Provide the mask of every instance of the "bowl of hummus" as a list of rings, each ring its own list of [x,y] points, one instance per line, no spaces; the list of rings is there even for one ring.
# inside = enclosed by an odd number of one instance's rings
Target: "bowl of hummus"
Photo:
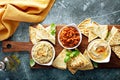
[[[52,44],[46,41],[41,41],[39,42],[32,47],[31,54],[32,58],[37,64],[42,65],[50,66],[52,63],[55,56],[55,50]]]
[[[92,61],[93,60],[94,62],[101,63],[106,63],[110,61],[111,52],[111,48],[107,41],[100,39],[97,39],[93,40],[93,41],[89,43],[88,48],[87,46],[88,55]]]
[[[77,48],[80,44],[82,40],[82,35],[80,31],[74,23],[72,24],[70,24],[65,26],[61,28],[58,34],[58,41],[61,46],[66,49],[72,49]]]

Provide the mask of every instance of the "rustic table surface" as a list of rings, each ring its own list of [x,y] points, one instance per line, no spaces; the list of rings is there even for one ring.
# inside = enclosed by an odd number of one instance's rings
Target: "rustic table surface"
[[[116,24],[120,25],[120,0],[56,0],[55,4],[54,5],[46,18],[41,24],[49,24],[53,23],[58,24],[67,24],[74,23],[78,24],[83,20],[86,18],[91,18],[95,21],[101,24],[108,24],[112,25]],[[0,60],[1,60],[6,56],[15,55],[20,59],[21,63],[17,70],[15,71],[0,71],[0,80],[119,80],[120,78],[120,69],[96,69],[88,71],[79,71],[74,75],[73,75],[67,70],[61,70],[53,68],[37,69],[31,69],[29,65],[29,55],[27,51],[19,52],[11,52],[3,53],[2,50],[2,42],[0,42]],[[8,40],[11,40],[21,42],[28,42],[29,40],[29,34],[28,30],[29,26],[31,23],[21,22],[17,30],[13,36]]]

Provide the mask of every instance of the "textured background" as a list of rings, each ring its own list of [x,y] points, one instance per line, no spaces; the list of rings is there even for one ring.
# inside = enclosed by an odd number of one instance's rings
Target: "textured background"
[[[56,0],[56,1],[53,7],[47,17],[41,24],[50,24],[54,22],[54,23],[59,24],[67,24],[74,23],[78,24],[83,20],[86,18],[91,18],[95,21],[101,24],[120,24],[120,0]],[[0,72],[0,80],[119,80],[120,78],[120,69],[96,69],[89,71],[79,71],[74,75],[73,75],[67,70],[63,70],[65,71],[53,68],[55,69],[40,69],[34,70],[30,69],[29,64],[29,56],[28,52],[15,52],[10,54],[4,53],[2,53],[1,48],[1,41],[0,44],[0,60],[2,60],[4,56],[12,55],[13,54],[17,56],[18,56],[21,61],[21,63],[17,70],[18,71],[10,72],[12,71],[4,72],[5,71]],[[30,24],[31,23],[27,23],[23,22],[19,25],[19,27],[15,33],[10,39],[10,40],[28,42],[29,40],[29,35],[28,28]]]

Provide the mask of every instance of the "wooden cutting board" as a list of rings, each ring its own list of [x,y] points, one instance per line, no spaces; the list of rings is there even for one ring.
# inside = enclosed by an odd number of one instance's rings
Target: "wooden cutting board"
[[[8,41],[3,41],[2,44],[2,51],[5,52],[13,52],[24,51],[28,51],[30,55],[30,59],[31,57],[31,50],[33,46],[34,45],[30,42],[22,42]],[[98,64],[98,68],[120,68],[120,59],[115,55],[113,51],[112,50],[111,59],[110,57],[110,62],[108,63],[100,63]],[[57,37],[59,30],[64,26],[62,25],[57,25],[56,30],[57,28],[56,41],[56,45],[54,45],[56,53],[56,56],[61,52],[63,48],[62,48],[58,42]],[[82,37],[82,41],[79,47],[77,48],[83,53],[86,48],[87,48],[88,44],[88,38],[83,35],[82,34],[83,39]],[[45,66],[41,66],[37,64],[36,64],[32,67],[30,68],[45,68]],[[110,31],[113,26],[114,26],[120,29],[120,25],[108,25]],[[47,27],[47,25],[43,26],[46,27]],[[49,68],[48,65],[47,68]],[[50,67],[52,67],[51,65]]]

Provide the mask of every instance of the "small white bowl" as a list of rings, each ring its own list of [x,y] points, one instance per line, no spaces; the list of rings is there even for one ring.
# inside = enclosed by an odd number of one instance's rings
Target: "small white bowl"
[[[109,43],[104,40],[100,39],[96,39],[91,42],[89,44],[87,48],[89,58],[93,61],[99,63],[108,63],[110,61],[111,53],[111,48],[109,44]],[[108,47],[108,54],[105,59],[101,60],[97,60],[93,59],[90,55],[90,50],[92,49],[89,49],[93,46],[97,45],[97,44],[101,45],[102,44],[98,42],[102,41],[101,42],[103,41]]]
[[[80,44],[82,40],[82,36],[81,32],[76,25],[77,24],[71,23],[73,24],[69,24],[61,28],[58,34],[58,41],[61,46],[66,49],[73,49],[77,48]],[[60,40],[60,34],[63,29],[67,27],[72,27],[76,28],[76,29],[78,32],[80,36],[80,39],[77,45],[73,47],[68,47],[64,46]]]
[[[52,65],[52,63],[55,57],[55,50],[52,44],[47,41],[41,41],[39,42],[32,47],[31,54],[32,58],[37,64],[42,65],[48,66]],[[50,61],[50,62],[43,64],[40,63],[36,60],[35,59],[33,56],[35,48],[39,46],[41,43],[45,43],[51,46],[53,51],[53,55],[51,60]]]

